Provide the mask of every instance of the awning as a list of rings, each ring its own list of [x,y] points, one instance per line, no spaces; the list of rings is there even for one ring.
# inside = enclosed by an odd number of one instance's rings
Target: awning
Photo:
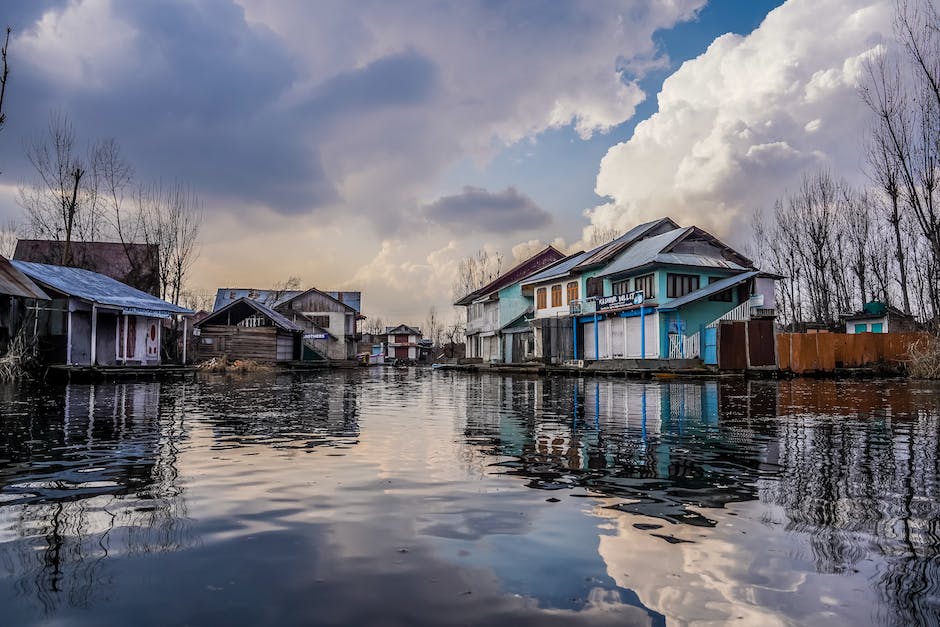
[[[730,288],[741,284],[760,274],[760,271],[754,270],[731,276],[717,281],[697,290],[675,299],[659,307],[657,310],[662,312],[675,311],[681,307],[716,294]]]
[[[126,307],[128,308],[121,308],[121,313],[125,315],[141,316],[146,317],[166,319],[172,318],[169,312],[150,309],[134,308]]]

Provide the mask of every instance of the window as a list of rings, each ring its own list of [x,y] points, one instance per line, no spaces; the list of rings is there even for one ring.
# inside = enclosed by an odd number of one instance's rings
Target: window
[[[732,288],[728,288],[709,297],[708,301],[719,302],[732,302]],[[724,277],[709,276],[708,279],[709,284],[722,280]]]
[[[867,324],[855,324],[854,328],[854,332],[857,334],[860,333],[864,333],[868,331]]]
[[[624,281],[619,281],[612,284],[612,295],[620,295],[625,294],[629,292],[629,280],[622,280]]]
[[[569,302],[574,301],[579,299],[579,285],[577,281],[572,281],[567,284],[567,301]]]
[[[667,274],[667,298],[677,298],[699,289],[699,275],[671,274]]]
[[[874,333],[883,333],[883,323],[873,323],[871,326],[871,332]]]
[[[558,307],[562,306],[562,289],[560,284],[556,284],[551,287],[551,299],[552,307]]]
[[[313,324],[317,326],[325,329],[330,326],[330,320],[328,315],[314,315],[309,317]]]
[[[536,294],[536,309],[544,309],[547,307],[546,294],[546,288],[542,287],[537,289]]]
[[[588,298],[595,297],[603,297],[603,279],[599,277],[591,277],[586,280],[586,295]]]
[[[639,276],[634,279],[634,291],[643,291],[645,299],[655,298],[655,285],[654,274],[648,274]]]

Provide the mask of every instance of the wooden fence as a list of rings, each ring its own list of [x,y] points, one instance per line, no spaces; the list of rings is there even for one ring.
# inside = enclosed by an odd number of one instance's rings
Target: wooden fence
[[[798,374],[816,372],[831,372],[839,368],[852,368],[876,366],[893,367],[906,360],[909,348],[914,342],[925,337],[924,333],[871,333],[853,334],[831,333],[779,333],[776,337],[778,368]]]

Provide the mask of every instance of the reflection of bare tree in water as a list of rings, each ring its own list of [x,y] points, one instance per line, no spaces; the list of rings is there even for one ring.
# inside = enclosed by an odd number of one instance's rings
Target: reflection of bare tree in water
[[[187,514],[177,467],[180,441],[185,437],[183,415],[186,387],[173,387],[174,394],[162,396],[159,383],[68,386],[53,408],[41,402],[15,422],[20,429],[2,434],[0,445],[11,461],[9,473],[0,464],[0,493],[16,500],[7,500],[0,512],[17,539],[0,544],[0,562],[8,572],[21,574],[14,585],[21,595],[35,597],[47,616],[61,606],[87,607],[106,599],[114,583],[112,555],[140,554],[180,550],[191,542]]]
[[[846,386],[837,382],[794,383],[782,385],[782,395],[790,401],[782,414],[779,439],[782,474],[762,485],[760,498],[783,507],[789,519],[789,528],[808,535],[816,567],[820,572],[839,573],[852,572],[874,551],[885,560],[876,585],[884,601],[877,623],[914,624],[937,624],[935,601],[940,590],[940,482],[940,421],[934,396],[934,407],[912,407],[910,389],[894,394],[880,386]],[[802,386],[813,385],[811,396]]]

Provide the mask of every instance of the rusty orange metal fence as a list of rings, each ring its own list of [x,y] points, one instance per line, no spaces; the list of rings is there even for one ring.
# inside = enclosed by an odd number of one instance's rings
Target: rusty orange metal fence
[[[910,346],[916,341],[926,337],[924,333],[871,333],[853,334],[831,333],[781,333],[776,336],[778,367],[798,374],[816,372],[831,372],[838,368],[854,368],[870,366],[881,366],[894,367],[906,360]]]

